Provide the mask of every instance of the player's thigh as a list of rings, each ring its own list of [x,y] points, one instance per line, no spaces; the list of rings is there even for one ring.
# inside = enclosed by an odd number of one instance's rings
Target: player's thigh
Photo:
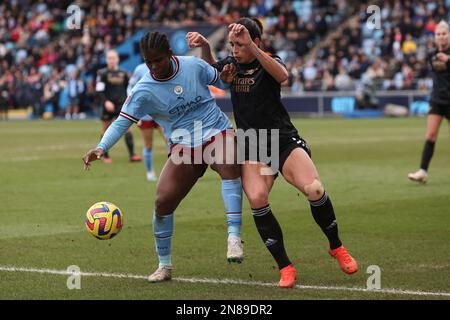
[[[233,180],[239,178],[241,175],[241,166],[238,164],[213,164],[212,163],[211,168],[219,174],[222,179],[229,180]]]
[[[158,124],[157,129],[163,138],[166,143],[167,143],[166,138],[164,134],[164,130],[163,130],[162,126],[159,126]]]
[[[230,129],[215,135],[203,150],[203,158],[206,163],[211,164],[217,163],[218,164],[233,164],[237,163],[237,150],[236,137],[234,131]]]
[[[158,180],[155,203],[155,209],[158,214],[163,215],[172,213],[177,207],[181,201],[188,193],[205,171],[205,165],[187,164],[182,163],[180,164],[176,164],[169,158],[164,167]]]
[[[294,186],[304,194],[306,195],[307,193],[305,188],[313,184],[315,181],[320,182],[319,174],[313,162],[309,156],[306,151],[300,148],[295,148],[290,154],[283,166],[282,170],[282,174],[287,181]]]
[[[241,169],[243,189],[247,197],[252,208],[260,208],[268,204],[268,197],[274,183],[275,175],[269,175],[263,174],[271,169],[266,164],[260,163],[255,163],[247,161],[242,164]]]
[[[146,148],[149,149],[151,149],[153,144],[153,128],[141,128],[142,135],[144,139],[144,143]]]
[[[437,139],[440,125],[443,119],[444,118],[440,115],[434,114],[429,114],[427,117],[427,123],[426,138],[427,140],[436,141]]]
[[[204,153],[205,162],[211,164],[211,168],[215,171],[218,172],[222,179],[235,179],[241,176],[241,170],[240,166],[237,162],[237,151],[236,140],[235,136],[234,131],[228,131],[224,134],[220,134],[215,136],[214,142],[209,145],[205,148]]]

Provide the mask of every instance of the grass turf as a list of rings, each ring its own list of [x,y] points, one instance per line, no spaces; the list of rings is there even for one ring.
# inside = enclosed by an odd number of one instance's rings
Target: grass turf
[[[348,120],[338,119],[297,119],[295,124],[310,145],[323,182],[333,201],[343,242],[359,263],[360,271],[351,277],[343,274],[327,253],[327,241],[314,222],[304,197],[279,177],[269,199],[283,229],[288,253],[298,269],[298,284],[316,286],[365,287],[368,276],[367,266],[378,265],[381,269],[381,285],[383,289],[396,288],[417,291],[450,292],[450,208],[450,172],[449,168],[450,146],[447,126],[443,125],[430,171],[430,182],[426,185],[413,184],[407,180],[406,173],[417,169],[423,144],[425,119]],[[81,156],[98,142],[100,123],[95,121],[37,121],[33,122],[0,122],[0,266],[9,266],[64,270],[70,265],[78,265],[82,271],[121,273],[144,275],[153,272],[157,264],[151,226],[155,183],[146,182],[143,163],[129,163],[124,143],[120,141],[111,152],[113,164],[94,163],[91,171],[83,172]],[[173,257],[175,277],[223,279],[270,282],[278,282],[278,271],[260,239],[252,220],[246,198],[244,202],[243,239],[245,243],[246,260],[240,265],[228,265],[226,261],[226,224],[218,176],[209,169],[176,211]],[[411,299],[440,297],[336,290],[305,289],[281,290],[277,288],[227,284],[173,282],[160,284],[149,284],[144,280],[89,277],[82,277],[82,290],[68,290],[66,284],[67,276],[59,275],[0,271],[0,299],[302,299]],[[96,201],[109,200],[121,208],[125,216],[125,226],[120,235],[110,241],[99,241],[88,234],[83,224],[85,211]],[[161,139],[155,131],[155,165],[158,173],[166,159],[166,149]],[[133,128],[137,152],[143,146],[138,128]]]

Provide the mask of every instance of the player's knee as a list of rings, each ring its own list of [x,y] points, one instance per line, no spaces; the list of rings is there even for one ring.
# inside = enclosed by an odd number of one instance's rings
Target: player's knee
[[[268,203],[268,193],[262,190],[253,190],[255,191],[246,192],[247,197],[249,201],[251,207],[255,209],[265,207]]]
[[[311,184],[305,186],[304,189],[307,199],[311,201],[319,200],[323,195],[324,193],[324,188],[322,184],[319,180],[315,179]]]
[[[235,164],[233,165],[225,165],[225,169],[223,173],[224,174],[221,174],[222,179],[226,179],[230,180],[239,178],[241,175],[240,165]]]
[[[437,132],[427,132],[426,136],[426,140],[434,142],[437,140],[438,134]]]
[[[241,175],[241,170],[240,165],[235,164],[229,165],[231,164],[225,164],[217,165],[219,164],[214,164],[210,167],[220,175],[222,179],[229,180],[238,179]]]
[[[171,198],[165,195],[161,194],[157,194],[155,200],[155,211],[156,211],[158,215],[162,216],[170,214],[176,209],[173,207],[174,203]]]
[[[153,145],[152,141],[145,141],[145,145],[146,149],[152,149]]]

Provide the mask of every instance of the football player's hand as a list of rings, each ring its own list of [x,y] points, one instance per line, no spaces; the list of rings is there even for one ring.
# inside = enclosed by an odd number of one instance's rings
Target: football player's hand
[[[238,24],[233,23],[228,26],[228,28],[230,35],[230,40],[234,42],[243,46],[249,46],[252,42],[252,40],[248,30],[244,25]]]
[[[114,103],[110,102],[112,101],[106,100],[104,106],[105,104],[105,108],[108,112],[113,113],[115,112],[115,107]]]
[[[189,48],[193,48],[202,47],[208,45],[209,43],[208,41],[204,36],[197,32],[188,32],[186,36]]]
[[[92,149],[87,152],[83,157],[82,159],[84,164],[84,170],[89,170],[91,165],[90,162],[100,159],[103,156],[104,152],[102,149],[98,148],[94,149]]]
[[[449,56],[444,53],[441,52],[436,55],[437,59],[441,61],[446,63],[450,58]]]
[[[226,65],[225,65],[220,75],[221,80],[225,83],[231,84],[237,74],[237,70],[234,64],[228,64]]]

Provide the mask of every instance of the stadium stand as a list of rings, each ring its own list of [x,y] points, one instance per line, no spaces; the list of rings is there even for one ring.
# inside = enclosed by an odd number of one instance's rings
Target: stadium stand
[[[428,90],[431,85],[426,59],[427,53],[433,46],[433,34],[436,24],[442,19],[449,21],[450,0],[428,1],[405,0],[373,1],[381,7],[382,29],[370,31],[365,23],[369,15],[366,11],[367,4],[359,1],[327,0],[297,0],[291,1],[269,0],[210,0],[206,1],[128,0],[75,1],[82,11],[82,23],[79,29],[69,30],[66,24],[68,14],[66,10],[73,1],[41,0],[16,0],[0,3],[0,85],[4,93],[2,103],[10,109],[30,109],[34,117],[64,116],[69,103],[68,84],[72,73],[78,72],[84,84],[78,91],[81,115],[96,110],[93,81],[96,70],[104,66],[104,54],[107,49],[118,47],[140,31],[149,29],[157,25],[175,29],[202,25],[225,26],[243,16],[254,16],[260,18],[265,28],[265,49],[278,55],[285,61],[291,77],[284,91],[295,93],[357,90],[362,97],[369,87],[375,90]],[[219,58],[228,54],[226,37],[222,37],[213,45]],[[357,104],[364,99],[355,97]]]

